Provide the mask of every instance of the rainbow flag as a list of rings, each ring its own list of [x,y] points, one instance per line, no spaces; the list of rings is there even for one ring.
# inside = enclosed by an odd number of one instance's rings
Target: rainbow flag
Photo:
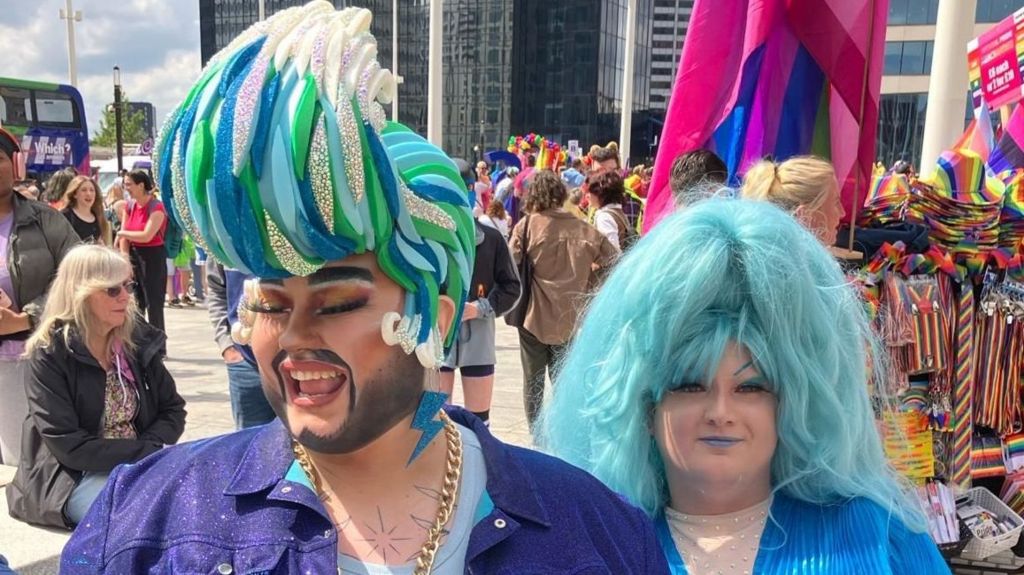
[[[735,185],[751,163],[769,154],[779,161],[798,154],[814,154],[831,160],[835,166],[848,218],[855,216],[850,208],[859,177],[858,204],[862,202],[872,178],[888,0],[696,0],[659,146],[645,217],[645,232],[674,209],[668,182],[672,164],[679,154],[703,148],[713,150],[725,160],[732,181]]]

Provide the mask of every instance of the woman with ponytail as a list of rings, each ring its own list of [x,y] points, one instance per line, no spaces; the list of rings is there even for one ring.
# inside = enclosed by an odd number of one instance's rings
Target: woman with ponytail
[[[745,199],[771,202],[792,215],[806,227],[826,246],[834,245],[839,222],[845,213],[840,200],[839,188],[833,166],[828,161],[812,156],[797,156],[780,163],[766,159],[754,164],[745,175],[740,195]]]

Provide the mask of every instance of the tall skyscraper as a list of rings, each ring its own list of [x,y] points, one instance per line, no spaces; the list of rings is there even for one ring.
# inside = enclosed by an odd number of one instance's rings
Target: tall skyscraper
[[[681,56],[682,49],[694,3],[694,0],[654,0],[654,12],[652,42],[651,87],[651,108],[654,113],[664,113],[667,109]]]
[[[622,98],[627,0],[445,0],[444,5],[444,148],[451,154],[474,160],[481,151],[505,147],[509,136],[535,132],[564,145],[570,140],[579,140],[581,146],[618,140]],[[426,130],[429,8],[428,0],[399,0],[399,50],[397,71],[404,81],[399,87],[399,120],[423,134]],[[640,161],[654,155],[650,144],[660,128],[654,130],[651,117],[652,53],[652,29],[655,0],[638,0],[634,84],[633,157]],[[204,63],[257,18],[258,0],[199,0],[202,54]],[[333,0],[334,6],[362,6],[374,11],[372,30],[377,39],[380,63],[392,69],[392,0]],[[302,5],[305,0],[266,0],[267,16],[287,7]]]

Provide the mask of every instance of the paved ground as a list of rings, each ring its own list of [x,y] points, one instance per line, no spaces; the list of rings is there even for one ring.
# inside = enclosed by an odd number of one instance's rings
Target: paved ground
[[[170,339],[167,366],[176,379],[179,391],[187,403],[188,416],[182,442],[229,432],[233,430],[225,370],[213,340],[205,309],[167,309],[167,320]],[[497,342],[498,358],[497,376],[491,414],[491,429],[500,438],[511,443],[527,445],[529,440],[521,396],[521,373],[516,332],[499,321]],[[63,531],[34,528],[10,518],[7,512],[6,498],[0,493],[0,553],[6,556],[16,570],[23,575],[48,575],[57,573],[58,557],[69,535]],[[15,468],[0,465],[0,492],[13,476]],[[456,384],[455,403],[461,402],[461,389]]]

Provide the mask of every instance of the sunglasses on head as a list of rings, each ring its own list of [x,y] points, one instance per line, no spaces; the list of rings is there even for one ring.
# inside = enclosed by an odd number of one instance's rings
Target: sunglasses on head
[[[123,289],[129,295],[133,293],[137,283],[133,281],[127,281],[122,284],[116,286],[105,288],[103,290],[109,297],[114,298],[119,297]]]

